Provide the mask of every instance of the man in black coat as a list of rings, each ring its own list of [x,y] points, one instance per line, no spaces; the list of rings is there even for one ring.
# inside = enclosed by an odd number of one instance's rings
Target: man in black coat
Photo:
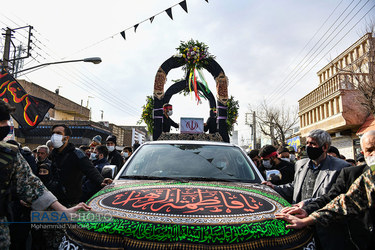
[[[60,200],[63,205],[70,206],[79,202],[81,196],[82,178],[84,175],[96,185],[100,187],[103,182],[109,182],[109,180],[104,180],[104,179],[99,172],[92,164],[84,152],[78,149],[71,143],[69,141],[71,134],[70,128],[63,124],[59,125],[54,125],[52,128],[52,135],[51,140],[54,148],[51,154],[54,186],[51,191]]]
[[[170,117],[173,114],[172,105],[167,103],[163,105],[163,132],[170,132],[171,125],[172,126],[176,128],[179,128],[179,125],[173,121]]]
[[[259,170],[265,179],[266,179],[266,171],[269,170],[279,170],[281,174],[281,179],[274,180],[271,180],[272,184],[278,185],[285,184],[293,182],[294,176],[294,164],[290,162],[278,158],[277,150],[274,146],[270,145],[266,145],[260,150],[259,154],[262,160],[262,165]]]
[[[120,170],[124,163],[124,159],[118,151],[116,150],[117,140],[116,136],[112,135],[111,135],[107,137],[106,142],[106,146],[108,150],[109,154],[108,155],[108,161],[110,165],[116,165],[116,173],[114,174],[117,174],[119,170]]]
[[[292,203],[295,204],[303,201],[306,205],[321,196],[328,193],[334,184],[342,169],[351,166],[348,162],[328,155],[327,152],[331,144],[331,136],[324,130],[317,129],[309,132],[306,141],[306,151],[309,158],[297,161],[295,165],[296,172],[292,183],[281,185],[274,185],[267,183],[270,186],[287,200]],[[335,244],[336,231],[340,229],[343,225],[334,224],[329,227],[323,227],[315,226],[317,249],[336,249]],[[330,244],[333,244],[333,248],[331,248]]]
[[[217,111],[215,110],[210,110],[210,115],[206,122],[205,124],[204,122],[204,132],[209,132],[209,134],[213,134],[217,132],[217,119],[216,114],[217,116]]]

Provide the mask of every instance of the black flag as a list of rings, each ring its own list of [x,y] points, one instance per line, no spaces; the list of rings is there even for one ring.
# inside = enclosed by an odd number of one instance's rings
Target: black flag
[[[119,33],[121,34],[121,35],[124,39],[125,40],[126,40],[125,31],[123,31]]]
[[[183,1],[178,4],[184,9],[186,13],[188,13],[186,0]]]
[[[152,23],[154,19],[155,16],[152,16],[150,19],[151,24]]]
[[[29,130],[35,128],[44,118],[49,109],[54,107],[54,104],[42,99],[29,95],[11,74],[9,74],[3,67],[0,76],[0,99],[8,103],[12,106],[16,108],[15,112],[12,114],[13,118],[17,121],[20,126],[21,130]]]
[[[136,24],[135,26],[134,24],[134,32],[136,32],[137,28],[139,25],[140,24]]]
[[[169,8],[165,10],[169,17],[173,20],[172,11],[172,10],[173,9]]]

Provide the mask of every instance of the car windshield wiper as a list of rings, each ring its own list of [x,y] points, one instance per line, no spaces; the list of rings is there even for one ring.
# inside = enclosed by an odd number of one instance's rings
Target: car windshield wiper
[[[127,175],[123,176],[120,176],[120,179],[128,179],[145,180],[173,180],[183,182],[188,182],[188,179],[190,178],[172,177],[167,177],[155,176],[137,175]]]
[[[186,179],[194,181],[215,181],[232,182],[248,182],[247,180],[239,179],[231,179],[221,178],[205,177],[186,177]]]

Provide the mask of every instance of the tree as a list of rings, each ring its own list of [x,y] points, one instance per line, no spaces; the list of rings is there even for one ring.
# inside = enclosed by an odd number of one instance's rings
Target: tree
[[[353,62],[343,67],[336,64],[334,66],[337,70],[340,75],[341,84],[348,85],[343,88],[353,88],[357,89],[360,94],[359,102],[364,106],[369,113],[375,115],[375,35],[375,24],[373,21],[372,24],[368,25],[366,35],[368,39],[365,45],[364,50],[361,55],[355,58]]]
[[[287,106],[284,101],[278,106],[270,106],[264,99],[263,101],[256,110],[257,125],[261,133],[265,135],[270,137],[273,145],[277,146],[285,144],[287,136],[292,134],[292,130],[298,123],[298,106],[293,107]]]

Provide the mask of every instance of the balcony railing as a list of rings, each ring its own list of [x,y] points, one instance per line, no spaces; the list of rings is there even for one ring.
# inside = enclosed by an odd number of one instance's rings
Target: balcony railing
[[[319,86],[307,95],[299,100],[299,108],[300,112],[304,110],[325,99],[339,90],[346,89],[346,90],[350,90],[354,89],[353,84],[348,80],[347,76],[348,74],[339,73],[329,79],[324,83]]]

